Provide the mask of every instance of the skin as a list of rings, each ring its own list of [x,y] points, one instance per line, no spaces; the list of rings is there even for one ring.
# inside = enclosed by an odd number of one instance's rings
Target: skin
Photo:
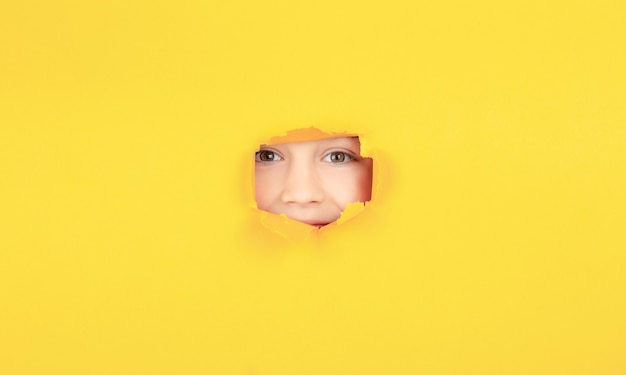
[[[372,176],[372,159],[360,157],[360,143],[358,137],[342,137],[314,141],[296,142],[267,146],[263,145],[255,155],[255,195],[258,208],[276,214],[284,214],[288,217],[314,226],[321,227],[337,220],[349,202],[368,202],[371,198]]]

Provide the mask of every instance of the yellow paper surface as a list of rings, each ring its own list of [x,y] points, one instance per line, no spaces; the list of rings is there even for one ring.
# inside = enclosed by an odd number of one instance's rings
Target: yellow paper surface
[[[626,48],[625,4],[617,1],[574,2],[368,2],[62,1],[6,1],[0,4],[0,374],[626,374]],[[364,154],[374,158],[375,188],[373,199],[362,211],[341,224],[308,233],[306,225],[275,223],[253,208],[253,155],[260,143],[294,129],[314,126],[329,132],[360,134]]]

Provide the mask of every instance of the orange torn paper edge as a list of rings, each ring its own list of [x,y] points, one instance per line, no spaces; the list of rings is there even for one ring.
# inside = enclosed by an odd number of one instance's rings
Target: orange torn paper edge
[[[268,143],[260,143],[262,144],[271,145],[298,142],[314,141],[319,140],[343,137],[356,137],[358,134],[343,132],[339,133],[335,132],[325,132],[313,127],[303,128],[288,131],[286,135],[271,137]]]

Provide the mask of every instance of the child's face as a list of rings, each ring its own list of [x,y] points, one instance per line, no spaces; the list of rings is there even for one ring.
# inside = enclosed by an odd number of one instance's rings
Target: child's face
[[[338,219],[348,203],[369,201],[371,197],[372,177],[372,159],[360,157],[360,143],[358,137],[339,138],[261,146],[255,157],[255,191],[256,201],[259,209],[277,214],[285,213],[287,217],[318,227],[334,222]]]

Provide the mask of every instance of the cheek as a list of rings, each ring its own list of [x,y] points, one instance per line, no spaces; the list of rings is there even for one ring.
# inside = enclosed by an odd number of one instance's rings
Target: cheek
[[[329,182],[328,188],[328,192],[339,205],[344,206],[348,203],[359,201],[364,202],[369,200],[371,196],[371,173],[368,173],[368,166],[358,165],[353,168],[346,170],[338,171]]]
[[[266,168],[255,167],[255,198],[258,208],[266,211],[273,201],[276,195],[277,188],[276,184],[277,178],[273,170]]]
[[[354,194],[353,201],[356,200],[363,202],[371,200],[372,180],[372,159],[364,159],[355,167],[354,176]]]
[[[373,160],[370,158],[365,158],[361,166],[361,170],[359,180],[358,187],[359,201],[368,201],[371,199],[373,180]]]

